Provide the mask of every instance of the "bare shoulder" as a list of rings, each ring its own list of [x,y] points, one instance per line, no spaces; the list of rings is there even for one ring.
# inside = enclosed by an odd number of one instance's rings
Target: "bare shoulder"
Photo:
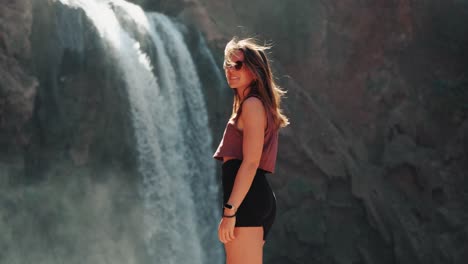
[[[257,113],[261,114],[265,113],[265,109],[263,103],[259,98],[253,96],[248,98],[243,102],[242,109],[243,112],[252,113]]]
[[[249,97],[243,102],[241,119],[242,126],[246,126],[249,124],[253,127],[266,127],[266,113],[265,108],[262,101],[259,98],[255,97]]]

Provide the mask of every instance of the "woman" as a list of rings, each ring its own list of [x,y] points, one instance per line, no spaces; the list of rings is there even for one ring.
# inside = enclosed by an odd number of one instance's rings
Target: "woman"
[[[227,264],[262,263],[263,253],[263,246],[274,220],[276,212],[276,198],[268,183],[265,173],[274,173],[278,143],[278,130],[289,123],[287,118],[282,113],[280,109],[280,100],[284,93],[274,82],[269,62],[265,52],[269,47],[258,45],[251,39],[245,39],[239,40],[235,38],[226,44],[224,68],[226,77],[229,85],[234,91],[234,100],[231,118],[228,122],[222,139],[213,157],[223,161],[222,170],[223,197],[224,201],[223,215],[218,228],[218,235],[225,248]]]

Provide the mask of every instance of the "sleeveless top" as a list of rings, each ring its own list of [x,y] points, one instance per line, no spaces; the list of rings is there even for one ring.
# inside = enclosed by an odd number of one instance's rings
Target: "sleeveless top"
[[[243,151],[242,147],[243,139],[243,132],[236,127],[236,122],[241,113],[242,107],[242,102],[235,117],[230,119],[227,124],[224,131],[223,137],[216,151],[213,156],[216,159],[222,161],[224,156],[234,157],[241,160],[243,159]],[[278,138],[279,132],[274,123],[274,120],[271,111],[265,106],[265,110],[267,117],[267,126],[264,133],[264,141],[262,153],[259,165],[259,168],[274,174],[277,155],[278,143]],[[253,96],[258,98],[263,102],[261,98],[255,95],[250,95],[243,100]]]

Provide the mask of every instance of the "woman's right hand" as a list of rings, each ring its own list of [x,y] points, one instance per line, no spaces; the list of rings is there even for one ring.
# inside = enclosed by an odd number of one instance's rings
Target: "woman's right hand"
[[[220,241],[224,244],[229,242],[235,239],[235,237],[234,230],[236,221],[236,217],[229,218],[225,217],[223,217],[220,222],[218,229],[218,236]]]

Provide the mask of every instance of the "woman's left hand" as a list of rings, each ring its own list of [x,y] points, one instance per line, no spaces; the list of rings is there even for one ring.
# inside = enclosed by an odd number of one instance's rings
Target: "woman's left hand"
[[[235,237],[234,230],[236,221],[236,217],[229,218],[225,217],[223,217],[220,222],[218,229],[218,236],[220,241],[224,244],[229,242],[235,239]]]

